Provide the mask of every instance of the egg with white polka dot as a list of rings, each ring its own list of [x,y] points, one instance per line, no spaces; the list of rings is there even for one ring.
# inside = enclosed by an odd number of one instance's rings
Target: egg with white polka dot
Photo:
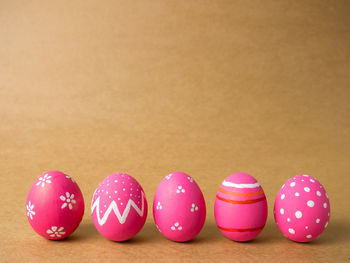
[[[330,204],[326,191],[319,181],[308,175],[298,175],[289,179],[280,189],[275,200],[274,211],[275,222],[282,233],[288,238],[297,242],[310,242],[322,234],[328,225],[330,217]]]

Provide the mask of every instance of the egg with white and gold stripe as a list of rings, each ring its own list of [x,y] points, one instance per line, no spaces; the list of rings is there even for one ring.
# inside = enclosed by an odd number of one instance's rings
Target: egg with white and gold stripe
[[[217,193],[215,201],[214,212],[216,223],[221,232],[230,239],[236,241],[248,241],[254,239],[263,229],[265,225],[268,213],[266,197],[262,188],[258,181],[251,175],[244,173],[235,173],[226,178],[221,185]]]

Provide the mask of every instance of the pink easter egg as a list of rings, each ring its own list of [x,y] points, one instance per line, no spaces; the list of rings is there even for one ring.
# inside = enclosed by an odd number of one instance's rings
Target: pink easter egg
[[[166,176],[159,185],[156,191],[153,204],[153,214],[155,223],[158,229],[164,236],[173,241],[182,242],[188,241],[194,238],[201,230],[204,224],[206,216],[206,207],[203,195],[199,187],[192,177],[182,172],[173,172]]]
[[[326,192],[323,186],[313,177],[306,175],[298,175],[289,179],[280,189],[275,200],[274,213],[275,221],[283,235],[292,240],[298,242],[309,242],[321,235],[327,226],[330,218],[330,203]]]
[[[58,171],[49,171],[40,176],[32,186],[29,192],[26,203],[26,212],[28,220],[33,229],[40,235],[48,239],[55,240],[66,238],[76,230],[82,219],[84,212],[84,203],[83,196],[77,184],[70,176]]]
[[[121,173],[117,173],[108,176],[99,184],[94,193],[92,201],[91,210],[92,218],[95,226],[100,233],[105,237],[113,241],[123,241],[128,240],[137,234],[142,228],[145,223],[147,216],[147,202],[144,191],[139,183],[130,175]]]
[[[254,239],[263,229],[265,225],[268,211],[266,198],[262,188],[255,178],[248,174],[244,173],[235,173],[226,178],[221,185],[216,196],[214,208],[214,212],[216,223],[222,233],[227,237],[235,241],[248,241]]]

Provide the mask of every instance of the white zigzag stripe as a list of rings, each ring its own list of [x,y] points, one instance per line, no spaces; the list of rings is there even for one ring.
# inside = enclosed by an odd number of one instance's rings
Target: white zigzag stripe
[[[120,223],[120,224],[124,224],[127,218],[130,211],[131,206],[135,209],[138,214],[142,217],[144,213],[144,201],[145,197],[143,192],[141,192],[142,205],[141,209],[137,206],[133,200],[129,199],[129,200],[124,210],[124,211],[122,216],[115,201],[111,201],[110,205],[101,220],[100,216],[100,212],[99,207],[100,196],[96,199],[91,208],[91,215],[96,207],[96,214],[98,221],[99,225],[101,225],[101,226],[105,224],[112,210],[113,210],[118,219]]]

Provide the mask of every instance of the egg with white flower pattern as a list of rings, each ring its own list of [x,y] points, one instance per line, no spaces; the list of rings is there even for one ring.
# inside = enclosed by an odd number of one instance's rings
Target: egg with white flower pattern
[[[288,238],[297,242],[309,242],[321,235],[328,225],[330,217],[330,205],[327,193],[321,183],[314,178],[308,175],[298,175],[292,178],[291,178],[281,187],[275,200],[274,213],[275,220],[281,232]]]
[[[173,172],[164,178],[159,185],[156,191],[153,204],[153,212],[154,220],[158,229],[164,236],[173,241],[182,242],[188,241],[194,238],[201,230],[204,224],[206,216],[206,207],[203,195],[199,187],[196,183],[193,178],[186,174],[181,172]]]
[[[77,184],[70,176],[58,171],[49,171],[40,176],[32,186],[27,197],[26,208],[26,214],[29,222],[33,229],[40,235],[48,239],[55,240],[66,238],[76,230],[82,219],[84,212],[84,203],[83,196]]]

